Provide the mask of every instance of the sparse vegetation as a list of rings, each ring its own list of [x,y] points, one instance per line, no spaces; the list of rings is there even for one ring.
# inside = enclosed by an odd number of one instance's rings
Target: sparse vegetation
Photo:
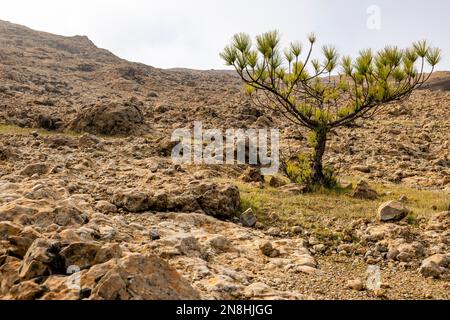
[[[408,199],[408,206],[413,212],[407,217],[409,225],[416,226],[421,218],[428,219],[433,213],[446,210],[448,205],[448,196],[440,192],[422,191],[392,184],[386,185],[376,184],[372,186],[383,196],[376,200],[361,200],[355,199],[350,196],[351,191],[339,189],[329,190],[324,188],[312,193],[301,195],[291,195],[274,188],[259,189],[246,184],[239,184],[241,194],[243,210],[252,208],[263,223],[268,226],[276,226],[286,230],[295,225],[299,225],[321,237],[330,238],[341,236],[346,228],[355,220],[362,219],[374,220],[376,211],[380,204],[386,201],[399,198],[404,194]],[[432,210],[432,205],[436,206],[436,210]],[[335,229],[343,229],[336,233]]]

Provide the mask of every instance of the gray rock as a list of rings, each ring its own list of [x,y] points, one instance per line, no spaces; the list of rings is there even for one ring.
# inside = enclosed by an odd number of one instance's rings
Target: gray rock
[[[243,226],[248,227],[253,227],[256,225],[257,221],[257,219],[252,209],[250,208],[245,211],[245,212],[241,214],[240,219],[241,222]]]

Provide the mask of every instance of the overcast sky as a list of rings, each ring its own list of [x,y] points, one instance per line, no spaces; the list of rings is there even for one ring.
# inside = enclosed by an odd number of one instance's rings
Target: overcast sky
[[[122,58],[162,68],[181,67],[200,69],[224,69],[223,63],[218,55],[234,33],[244,31],[254,35],[273,29],[281,30],[285,41],[299,40],[304,41],[307,33],[315,31],[321,44],[334,43],[341,53],[355,55],[359,49],[370,47],[377,49],[389,44],[396,44],[403,47],[407,46],[413,41],[426,38],[444,50],[444,58],[438,69],[450,71],[450,0],[413,1],[409,0],[261,0],[184,0],[76,0],[3,0],[0,9],[0,19],[22,24],[35,29],[63,35],[87,35],[97,46],[108,49]]]

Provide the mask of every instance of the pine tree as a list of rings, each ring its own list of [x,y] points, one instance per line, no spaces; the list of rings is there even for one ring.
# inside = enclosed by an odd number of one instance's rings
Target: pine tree
[[[326,149],[327,137],[332,129],[348,125],[359,119],[366,119],[375,116],[381,109],[408,98],[414,90],[419,88],[428,80],[441,58],[441,51],[437,48],[431,48],[426,41],[416,42],[409,48],[403,50],[395,46],[388,46],[376,53],[369,49],[361,50],[355,60],[348,56],[340,57],[334,46],[322,46],[322,61],[312,58],[317,36],[311,33],[308,37],[309,45],[304,55],[302,43],[294,42],[282,52],[280,45],[280,35],[276,30],[257,36],[254,46],[249,35],[241,33],[234,36],[230,45],[220,54],[228,66],[233,66],[245,84],[246,93],[250,95],[256,104],[276,111],[290,121],[311,131],[313,144],[309,164],[310,182],[315,185],[327,185],[328,181],[324,172],[323,159]]]

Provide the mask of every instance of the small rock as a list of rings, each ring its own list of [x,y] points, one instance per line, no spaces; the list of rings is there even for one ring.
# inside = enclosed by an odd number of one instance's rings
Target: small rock
[[[361,279],[357,279],[353,280],[349,280],[347,283],[347,287],[350,289],[357,291],[363,291],[365,290],[365,286]]]
[[[273,258],[278,257],[280,254],[279,250],[273,248],[272,243],[269,241],[265,241],[259,247],[261,251],[265,256]]]
[[[281,230],[277,227],[272,227],[268,229],[266,233],[271,236],[275,237],[279,237],[281,234]]]
[[[241,222],[244,227],[253,227],[256,225],[257,221],[257,219],[252,209],[250,208],[245,211],[245,212],[241,214],[240,219]]]
[[[302,234],[304,230],[303,229],[301,226],[294,226],[291,228],[291,232],[294,234]]]
[[[353,192],[352,197],[354,198],[361,199],[374,200],[378,198],[378,195],[376,191],[370,188],[367,182],[363,180],[361,180],[356,186],[354,191]]]
[[[159,231],[155,229],[153,229],[149,231],[149,234],[152,241],[155,241],[160,239],[161,237]]]
[[[262,176],[260,168],[250,167],[241,175],[240,179],[243,181],[248,183],[253,182],[260,182],[264,183],[264,176]]]
[[[357,171],[364,173],[369,173],[371,172],[371,168],[368,166],[356,165],[358,166],[354,166],[353,165],[352,170]]]
[[[317,253],[324,253],[327,249],[327,247],[323,244],[318,244],[313,246],[313,250]]]
[[[19,270],[19,277],[24,280],[30,280],[37,277],[55,274],[65,274],[64,259],[59,254],[60,244],[49,240],[37,239],[29,248],[23,260]]]
[[[226,236],[219,235],[209,240],[209,245],[215,249],[222,251],[226,251],[230,246],[231,244],[230,240],[225,237]]]
[[[306,191],[307,193],[307,188],[306,186],[294,183],[290,184],[288,184],[278,189],[284,193],[285,193],[293,195],[300,195],[305,193]]]
[[[279,178],[276,176],[272,176],[269,182],[269,184],[271,187],[278,188],[285,186],[287,183],[283,180]]]
[[[221,185],[212,184],[199,189],[206,189],[197,199],[198,203],[203,211],[208,215],[216,217],[231,217],[239,210],[241,202],[240,201],[240,194],[239,190],[236,186],[231,184],[225,185],[219,186]]]

